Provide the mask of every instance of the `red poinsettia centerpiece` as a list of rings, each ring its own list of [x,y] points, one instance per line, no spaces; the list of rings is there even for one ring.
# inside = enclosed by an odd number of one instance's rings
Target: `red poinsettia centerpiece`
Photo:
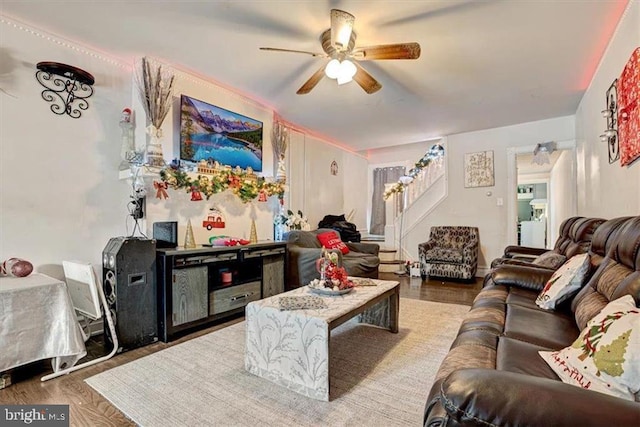
[[[338,257],[337,253],[329,252],[323,249],[323,253],[321,258],[317,260],[316,266],[321,278],[313,280],[310,286],[318,288],[327,288],[335,290],[343,290],[355,287],[355,285],[348,277],[346,270],[342,267],[338,266]]]
[[[343,267],[339,267],[335,264],[329,263],[325,271],[325,287],[330,287],[335,289],[336,285],[339,291],[340,290],[351,288],[355,286],[353,282],[349,279],[346,271]]]

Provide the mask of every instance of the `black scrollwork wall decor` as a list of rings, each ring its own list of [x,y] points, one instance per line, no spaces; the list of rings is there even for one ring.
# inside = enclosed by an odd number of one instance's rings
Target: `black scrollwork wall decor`
[[[620,154],[618,137],[617,108],[617,79],[615,79],[609,88],[606,93],[606,109],[601,111],[603,116],[607,122],[607,128],[600,137],[603,142],[607,142],[609,163],[611,164],[620,159]]]
[[[44,100],[51,103],[51,111],[58,115],[66,114],[73,118],[79,118],[81,115],[81,110],[87,110],[89,106],[87,99],[93,94],[93,90],[92,86],[95,81],[94,77],[89,73],[81,69],[69,65],[56,62],[39,62],[37,65],[36,79],[45,89],[41,94]]]

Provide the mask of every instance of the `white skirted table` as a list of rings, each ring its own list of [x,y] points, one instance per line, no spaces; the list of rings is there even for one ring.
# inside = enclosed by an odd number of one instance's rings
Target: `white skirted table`
[[[360,322],[388,328],[394,333],[398,333],[399,293],[399,281],[372,280],[377,286],[363,286],[354,288],[350,293],[337,296],[320,296],[326,304],[327,308],[280,311],[280,297],[314,295],[307,286],[261,300],[249,303],[246,308],[246,333],[245,366],[247,371],[311,398],[329,401],[329,349],[330,331],[341,324],[358,315]]]
[[[10,277],[0,277],[0,372],[36,361],[51,358],[54,371],[72,366],[86,354],[85,344],[65,282],[37,273],[22,278]]]

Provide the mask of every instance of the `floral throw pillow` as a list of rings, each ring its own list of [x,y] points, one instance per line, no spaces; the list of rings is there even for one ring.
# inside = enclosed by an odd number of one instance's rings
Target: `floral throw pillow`
[[[583,285],[590,268],[589,256],[585,253],[572,257],[557,270],[553,274],[546,284],[536,300],[536,304],[543,309],[554,309],[561,303],[574,295]]]
[[[324,248],[331,249],[338,249],[344,254],[349,253],[349,249],[341,239],[336,231],[328,231],[317,235],[317,239],[318,239]]]
[[[609,303],[589,322],[576,341],[570,346],[558,351],[540,351],[539,354],[560,378],[563,382],[629,400],[637,400],[640,389],[640,310],[635,305],[635,301],[630,294]]]
[[[549,251],[542,254],[533,260],[532,263],[539,266],[549,268],[555,270],[564,264],[567,259],[566,256],[557,253],[552,251]]]

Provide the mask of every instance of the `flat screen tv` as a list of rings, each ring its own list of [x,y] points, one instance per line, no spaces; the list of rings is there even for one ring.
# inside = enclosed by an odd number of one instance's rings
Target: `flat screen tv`
[[[203,160],[212,163],[216,161],[221,165],[238,166],[244,169],[250,167],[257,172],[262,171],[263,123],[259,121],[204,102],[182,94],[181,99],[180,156],[181,160],[192,162],[199,162]]]

